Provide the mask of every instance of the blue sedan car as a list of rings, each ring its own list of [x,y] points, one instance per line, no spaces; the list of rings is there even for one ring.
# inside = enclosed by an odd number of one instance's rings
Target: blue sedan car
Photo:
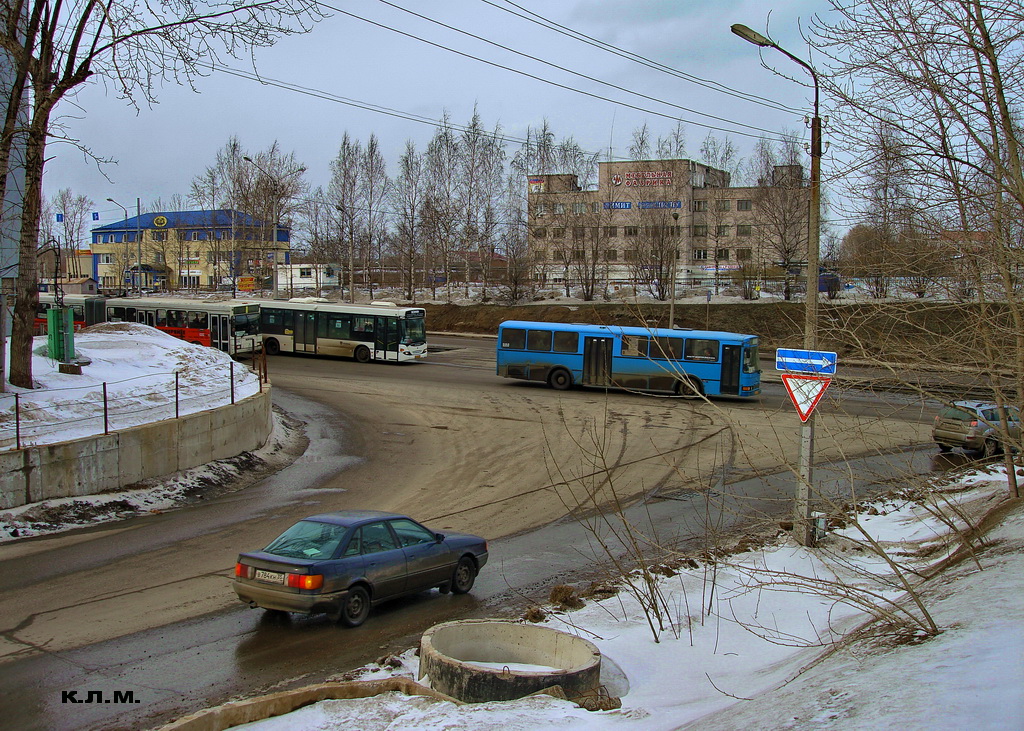
[[[383,601],[437,587],[442,592],[468,593],[488,558],[487,540],[474,535],[434,533],[405,515],[364,510],[326,513],[302,519],[261,550],[239,554],[232,586],[240,600],[255,608],[307,614],[323,613],[351,628],[364,623],[372,606]]]

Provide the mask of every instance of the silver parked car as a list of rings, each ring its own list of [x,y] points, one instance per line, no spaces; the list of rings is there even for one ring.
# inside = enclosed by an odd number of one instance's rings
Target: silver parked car
[[[350,627],[364,623],[372,606],[386,600],[438,587],[441,592],[467,593],[472,588],[477,574],[488,560],[487,540],[470,534],[435,533],[405,515],[365,510],[318,514],[297,522],[262,550],[239,554],[232,586],[240,600],[255,608],[309,614],[324,613]]]
[[[947,452],[956,447],[979,452],[988,457],[996,455],[1003,450],[1005,441],[1012,445],[1020,441],[1020,414],[1016,407],[1005,406],[1007,426],[1004,432],[998,404],[976,401],[956,401],[951,405],[942,408],[935,418],[932,430],[932,438],[942,452]]]

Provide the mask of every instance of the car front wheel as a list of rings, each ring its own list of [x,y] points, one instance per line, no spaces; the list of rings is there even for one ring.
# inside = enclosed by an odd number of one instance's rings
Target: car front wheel
[[[363,586],[354,586],[349,591],[342,605],[339,617],[339,622],[348,627],[356,627],[362,624],[368,616],[371,608],[369,594]]]
[[[469,592],[473,587],[477,573],[475,563],[468,556],[464,556],[459,561],[454,571],[451,588],[454,593],[459,594],[464,594]]]

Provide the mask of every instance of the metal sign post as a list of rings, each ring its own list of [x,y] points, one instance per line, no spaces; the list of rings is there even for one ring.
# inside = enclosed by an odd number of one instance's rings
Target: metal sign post
[[[776,357],[776,370],[785,371],[782,380],[802,422],[800,447],[799,476],[795,498],[793,531],[795,539],[802,545],[813,546],[814,538],[811,509],[811,494],[813,478],[814,427],[813,422],[813,412],[831,381],[836,371],[837,353],[808,350],[778,349]]]

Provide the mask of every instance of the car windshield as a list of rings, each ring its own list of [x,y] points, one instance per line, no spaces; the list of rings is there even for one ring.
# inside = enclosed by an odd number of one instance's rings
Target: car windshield
[[[264,552],[287,558],[322,559],[330,559],[335,555],[347,530],[344,526],[305,520],[294,525],[283,533],[264,549]]]

